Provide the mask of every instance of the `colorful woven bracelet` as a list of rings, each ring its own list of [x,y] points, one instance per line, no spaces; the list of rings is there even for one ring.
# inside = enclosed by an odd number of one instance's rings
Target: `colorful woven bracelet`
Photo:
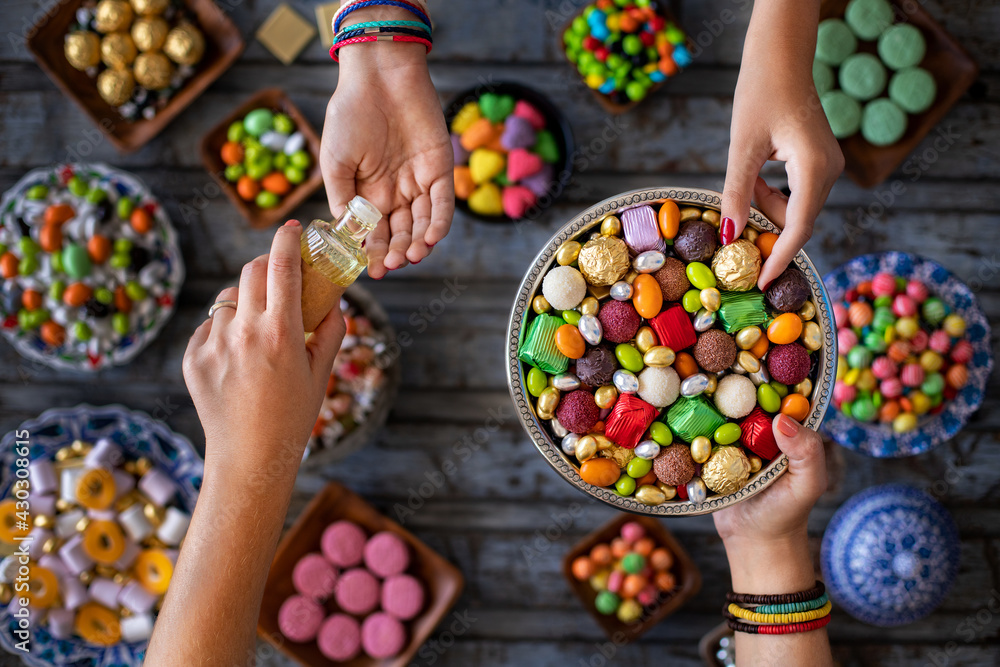
[[[365,36],[355,37],[341,41],[333,45],[330,50],[330,56],[334,61],[339,63],[339,58],[336,52],[342,47],[355,44],[367,43],[381,41],[406,42],[421,43],[426,47],[426,52],[429,54],[433,46],[430,40],[423,37],[418,37],[406,35],[391,36],[389,35],[369,35]]]
[[[354,29],[350,26],[337,36],[334,43],[337,43],[355,37],[366,35],[377,35],[394,34],[407,35],[426,38],[429,41],[433,42],[432,38],[427,32],[408,28],[385,27],[375,28]]]
[[[802,623],[796,623],[785,625],[754,625],[731,619],[727,622],[732,631],[750,634],[773,635],[780,635],[806,632],[822,628],[829,624],[833,615],[828,615],[822,618]]]
[[[789,613],[761,613],[742,608],[733,602],[728,605],[728,613],[737,618],[761,624],[784,624],[804,622],[820,618],[829,614],[832,608],[832,603],[828,601],[822,607],[813,610]]]
[[[340,32],[340,27],[343,19],[351,13],[360,9],[373,6],[393,6],[405,9],[416,16],[429,27],[433,27],[429,17],[419,6],[405,0],[362,0],[362,1],[343,6],[334,18],[333,23],[333,28],[335,33]]]
[[[751,594],[744,594],[732,592],[727,593],[727,601],[741,604],[781,604],[810,601],[815,599],[825,593],[825,587],[823,582],[817,580],[816,585],[811,589],[801,592],[786,594],[763,595]]]
[[[791,613],[804,611],[808,611],[822,607],[829,599],[829,595],[825,593],[817,599],[810,601],[780,604],[764,605],[758,605],[751,610],[758,613],[766,613],[770,614],[779,613]]]
[[[345,32],[360,29],[390,27],[395,27],[408,28],[420,30],[430,34],[431,30],[424,23],[419,21],[399,20],[388,20],[384,21],[372,21],[359,23],[344,27],[341,32]]]

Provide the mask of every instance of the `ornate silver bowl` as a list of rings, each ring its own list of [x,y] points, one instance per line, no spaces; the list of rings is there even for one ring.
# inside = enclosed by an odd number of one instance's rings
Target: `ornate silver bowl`
[[[534,401],[527,392],[525,380],[527,370],[517,355],[527,317],[531,312],[531,300],[540,292],[542,280],[554,262],[556,251],[563,242],[576,238],[598,226],[604,217],[638,205],[672,199],[679,205],[688,204],[717,210],[721,209],[721,194],[710,190],[666,186],[627,192],[605,200],[577,215],[554,234],[536,257],[523,278],[511,313],[507,335],[507,372],[508,384],[518,417],[537,449],[564,479],[582,491],[610,505],[626,511],[657,516],[696,515],[711,513],[739,503],[761,492],[785,472],[789,463],[783,454],[751,476],[747,485],[734,494],[711,496],[702,503],[676,499],[653,506],[643,504],[631,497],[622,497],[610,489],[591,485],[581,478],[578,468],[562,450],[547,426],[542,424],[534,409]],[[821,277],[806,254],[800,250],[794,260],[808,280],[817,312],[817,320],[823,332],[823,346],[819,352],[810,412],[803,424],[814,430],[818,429],[831,401],[836,370],[837,352],[832,307]],[[750,209],[749,225],[760,231],[781,231],[757,209]]]

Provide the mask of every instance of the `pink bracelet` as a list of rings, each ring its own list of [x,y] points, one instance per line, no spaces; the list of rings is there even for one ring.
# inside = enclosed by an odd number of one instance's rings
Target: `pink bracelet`
[[[349,38],[334,44],[330,50],[330,56],[334,61],[339,63],[339,58],[336,52],[342,47],[354,44],[366,43],[382,41],[421,43],[426,47],[426,53],[430,53],[432,49],[432,44],[430,40],[422,37],[402,35],[369,35]]]

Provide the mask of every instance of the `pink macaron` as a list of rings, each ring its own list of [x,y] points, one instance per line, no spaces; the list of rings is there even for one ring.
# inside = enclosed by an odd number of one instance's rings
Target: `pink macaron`
[[[362,568],[357,568],[343,572],[339,578],[336,586],[335,599],[339,607],[348,613],[360,615],[369,613],[378,606],[380,594],[380,585],[378,581],[369,571]]]
[[[389,577],[383,582],[381,596],[382,610],[400,620],[409,620],[416,616],[423,607],[425,598],[423,587],[418,580],[408,574],[397,574]]]
[[[295,566],[292,573],[293,584],[298,593],[321,601],[327,599],[334,592],[337,579],[337,570],[319,553],[310,553],[301,558]]]
[[[361,629],[357,620],[345,614],[335,613],[327,618],[322,624],[319,630],[317,639],[318,647],[322,654],[329,659],[336,662],[341,662],[350,660],[357,656],[361,648]]]
[[[325,615],[323,607],[314,599],[300,595],[295,595],[288,598],[279,609],[278,618],[279,629],[286,638],[293,642],[302,643],[312,641],[316,637]]]
[[[321,539],[321,547],[323,555],[334,565],[343,568],[354,567],[362,563],[367,536],[361,527],[349,521],[343,520],[332,523],[326,528]]]
[[[397,656],[406,644],[406,631],[401,622],[384,612],[377,612],[367,617],[363,622],[361,632],[364,651],[370,656],[377,659],[385,659]]]
[[[404,572],[409,564],[409,552],[406,545],[399,536],[392,532],[384,531],[376,534],[370,538],[364,548],[364,559],[366,567],[380,577],[384,578]]]

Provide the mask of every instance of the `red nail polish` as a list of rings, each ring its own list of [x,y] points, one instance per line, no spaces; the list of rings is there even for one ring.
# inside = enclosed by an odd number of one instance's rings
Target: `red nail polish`
[[[798,432],[799,428],[799,424],[786,415],[784,414],[780,414],[777,420],[777,427],[780,432],[787,437],[794,437]]]
[[[415,265],[419,264],[422,260],[416,260],[418,261],[413,261],[412,264]]]
[[[721,242],[723,245],[727,245],[733,241],[735,236],[735,224],[734,220],[728,217],[724,217],[721,222],[720,230]]]

